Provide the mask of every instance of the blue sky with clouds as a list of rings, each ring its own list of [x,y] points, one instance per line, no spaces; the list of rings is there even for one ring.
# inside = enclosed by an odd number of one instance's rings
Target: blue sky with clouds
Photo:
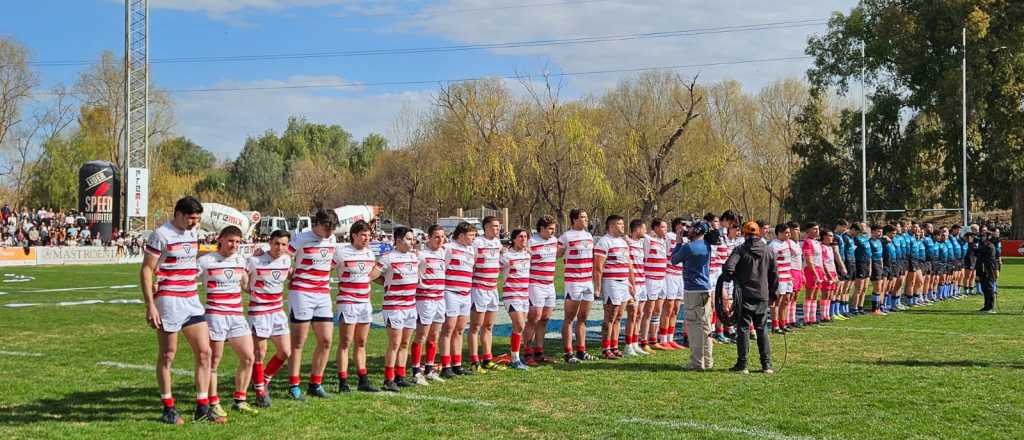
[[[217,88],[281,87],[349,83],[365,84],[422,81],[426,84],[378,85],[342,88],[299,88],[253,91],[174,93],[176,132],[191,138],[225,158],[236,156],[247,136],[282,129],[289,115],[303,116],[314,121],[339,124],[360,137],[374,131],[393,137],[396,118],[428,109],[439,80],[495,75],[538,74],[545,72],[586,72],[801,56],[808,34],[822,32],[826,26],[813,23],[794,27],[661,38],[638,38],[594,43],[409,54],[354,56],[301,56],[297,58],[238,62],[152,63],[152,80],[157,86],[174,91]],[[150,56],[153,61],[171,58],[295,54],[515,42],[703,29],[828,18],[832,11],[847,11],[855,0],[789,0],[784,2],[651,0],[150,0]],[[36,0],[6,3],[0,19],[0,35],[14,38],[29,47],[34,61],[94,60],[105,50],[123,52],[124,4],[115,0]],[[773,80],[803,75],[809,65],[808,59],[679,69],[684,75],[700,74],[703,80],[738,79],[752,91]],[[565,77],[569,96],[602,92],[630,73],[608,73]],[[36,66],[45,86],[73,83],[83,66]],[[521,87],[515,80],[509,87]]]

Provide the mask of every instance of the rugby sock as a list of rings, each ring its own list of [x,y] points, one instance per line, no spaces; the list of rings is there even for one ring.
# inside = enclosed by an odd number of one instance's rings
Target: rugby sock
[[[264,376],[264,366],[262,362],[255,362],[253,366],[252,382],[257,393],[258,394],[262,395],[264,390],[265,377]]]
[[[447,368],[451,366],[451,357],[452,356],[442,355],[442,364],[443,368]]]
[[[535,346],[533,352],[535,356],[543,356],[544,354],[544,350],[542,346]]]
[[[266,366],[264,372],[265,382],[269,382],[271,379],[277,372],[284,363],[285,359],[281,358],[279,353],[274,355],[270,360]]]
[[[422,354],[422,346],[417,343],[413,343],[411,347],[412,366],[415,368],[421,366]]]
[[[797,323],[796,302],[795,300],[788,303],[788,316],[789,314],[788,322],[793,324]]]
[[[238,403],[246,401],[247,397],[247,393],[244,391],[237,391],[233,394],[233,398],[236,404],[237,403]]]
[[[804,323],[808,323],[813,322],[813,316],[812,308],[813,300],[804,300],[803,307],[803,319]]]
[[[394,367],[385,366],[384,371],[384,377],[385,381],[393,381],[395,377],[395,374]],[[361,374],[359,379],[362,379],[363,374]]]
[[[456,367],[458,367],[462,365],[462,358],[461,354],[456,354],[452,356],[452,365]]]
[[[872,312],[879,311],[880,307],[880,297],[877,293],[873,293],[871,296],[872,306]]]
[[[426,357],[427,355],[427,365],[430,366],[434,365],[436,358],[437,350],[436,343],[432,341],[428,341],[427,344]]]
[[[338,377],[340,381],[345,381],[348,379],[348,375],[349,376],[347,371],[339,371],[338,373]]]
[[[405,376],[406,371],[406,367],[402,366],[398,366],[396,368],[395,367],[396,377],[400,377],[404,378]]]
[[[829,320],[829,305],[827,300],[819,300],[816,306],[820,308],[821,314],[821,320]]]
[[[196,402],[198,406],[208,406],[210,403],[208,396],[208,393],[197,393]]]
[[[289,384],[292,386],[297,386],[299,385],[301,380],[300,376],[294,375],[296,376],[290,376],[289,379]]]
[[[172,395],[173,394],[167,393],[169,394],[162,394],[161,396],[161,400],[164,406],[168,408],[176,406],[175,405],[175,401]]]
[[[312,375],[311,373],[310,378],[310,384],[314,386],[319,385],[323,384],[322,383],[323,376],[321,375]]]
[[[471,364],[474,365],[475,365],[480,363],[480,358],[478,355],[474,354],[472,355],[471,356]]]
[[[220,402],[219,396],[215,394],[209,396],[209,404],[212,405],[218,405]]]
[[[510,350],[512,354],[513,360],[517,360],[519,356],[519,353],[521,345],[521,341],[522,335],[517,333],[512,333],[510,337]]]

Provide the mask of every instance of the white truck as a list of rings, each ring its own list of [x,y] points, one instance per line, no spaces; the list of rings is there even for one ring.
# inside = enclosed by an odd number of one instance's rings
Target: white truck
[[[253,211],[247,211],[244,213],[232,207],[216,203],[202,203],[203,211],[200,221],[200,229],[208,233],[216,234],[225,227],[230,226],[234,226],[239,227],[242,231],[244,239],[251,237],[254,227],[260,220],[260,213]]]
[[[482,234],[483,230],[482,225],[479,219],[468,217],[446,217],[437,219],[437,224],[442,227],[447,235],[451,236],[458,224],[462,222],[466,222],[477,228],[478,234]]]

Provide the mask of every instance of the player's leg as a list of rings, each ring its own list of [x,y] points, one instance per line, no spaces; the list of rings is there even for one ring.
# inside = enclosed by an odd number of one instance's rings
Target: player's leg
[[[604,359],[617,359],[612,352],[612,340],[614,332],[613,323],[615,318],[616,306],[612,303],[611,292],[606,292],[603,306],[604,310],[602,325],[602,355]]]
[[[625,335],[625,348],[624,352],[626,356],[640,356],[635,351],[633,345],[633,336],[639,323],[638,309],[640,308],[637,301],[633,300],[628,300],[625,306],[625,309],[627,316]]]
[[[482,360],[483,369],[500,370],[504,370],[506,367],[493,362],[493,329],[496,316],[496,311],[488,309],[484,316],[483,323],[481,330],[481,343],[483,351]]]
[[[639,348],[643,353],[648,354],[655,351],[647,346],[650,337],[655,333],[650,330],[656,324],[654,321],[654,311],[660,304],[661,300],[651,300],[649,297],[648,300],[644,302],[644,306],[641,312],[641,320],[638,338],[638,344]]]
[[[512,327],[512,332],[510,338],[510,352],[511,360],[510,367],[515,369],[524,370],[530,369],[525,363],[520,356],[520,351],[522,344],[522,335],[525,329],[527,318],[527,312],[517,311],[512,304],[508,304],[508,309]],[[571,339],[571,331],[569,336]]]
[[[238,365],[235,372],[235,388],[233,396],[234,403],[232,407],[234,410],[254,414],[258,411],[247,403],[247,392],[251,379],[255,356],[253,352],[253,339],[251,335],[238,336],[227,340],[238,359]]]
[[[530,305],[523,334],[523,338],[525,349],[525,355],[524,353],[525,363],[529,366],[535,366],[539,365],[539,357],[544,354],[539,352],[537,357],[534,357],[534,344],[536,330],[542,311],[541,307],[534,307],[531,303]]]
[[[580,308],[580,302],[570,299],[569,294],[566,293],[563,305],[563,320],[561,328],[561,333],[563,345],[564,359],[566,363],[577,363],[578,359],[573,354],[574,349],[573,338],[573,326]]]
[[[304,347],[311,329],[311,320],[299,321],[293,316],[291,317],[290,334],[290,340],[292,348],[292,352],[288,362],[289,386],[288,394],[290,398],[297,400],[304,400],[300,386],[300,381],[303,352]]]
[[[211,413],[218,417],[222,417],[226,419],[226,413],[220,404],[220,400],[218,390],[218,372],[219,364],[223,357],[223,352],[225,341],[210,341],[211,355],[210,371],[208,383],[209,397]]]
[[[395,370],[397,366],[399,353],[403,331],[400,327],[400,323],[393,322],[389,319],[385,324],[387,332],[388,342],[384,358],[384,375],[383,390],[393,392],[398,392],[399,388],[395,382],[396,373]],[[362,382],[362,376],[359,381]]]
[[[164,406],[164,413],[163,422],[171,424],[183,424],[183,420],[178,416],[172,392],[172,383],[171,370],[177,349],[177,332],[166,332],[162,329],[158,328],[156,331],[158,342],[158,354],[156,364],[156,374],[157,382],[162,402]],[[196,368],[197,372],[200,368],[197,362]],[[205,389],[208,385],[208,381],[202,388]],[[200,389],[198,381],[197,383],[197,391]],[[209,363],[205,367],[208,372]],[[207,363],[209,358],[207,355]]]
[[[338,339],[338,345],[336,353],[336,363],[338,370],[339,388],[338,393],[346,393],[352,391],[347,381],[349,374],[349,352],[353,341],[355,337],[355,332],[356,328],[355,324],[348,323],[343,319],[339,321],[338,330],[339,334]]]
[[[407,387],[415,385],[415,382],[409,382],[405,380],[406,375],[411,338],[415,332],[415,312],[408,316],[402,331],[398,353],[396,369],[396,384],[400,387]]]
[[[470,325],[468,337],[468,348],[471,360],[471,364],[470,368],[475,372],[483,368],[480,363],[479,348],[480,341],[482,334],[482,328],[485,314],[486,313],[478,308],[476,299],[470,313]]]
[[[320,319],[314,318],[312,325],[314,335],[316,339],[316,344],[311,359],[311,366],[310,383],[308,389],[309,393],[318,397],[329,397],[323,388],[322,383],[323,376],[329,358],[331,346],[333,341],[333,334],[334,330],[331,318]]]
[[[204,320],[193,324],[182,327],[180,331],[192,349],[195,363],[195,381],[197,408],[196,415],[208,417],[208,420],[223,423],[224,419],[209,416],[209,387],[212,359],[212,350],[210,342],[208,325]],[[174,337],[176,346],[176,334],[166,334]],[[168,383],[168,392],[171,385]],[[167,363],[168,369],[171,364]]]
[[[591,308],[593,304],[593,295],[589,292],[590,298],[583,297],[579,304],[575,317],[576,355],[577,359],[585,361],[594,359],[587,351],[586,342],[587,322]]]
[[[452,371],[458,375],[471,375],[474,373],[470,370],[462,367],[463,332],[469,318],[468,314],[460,314],[455,322],[455,326],[452,332],[451,341],[452,363]]]

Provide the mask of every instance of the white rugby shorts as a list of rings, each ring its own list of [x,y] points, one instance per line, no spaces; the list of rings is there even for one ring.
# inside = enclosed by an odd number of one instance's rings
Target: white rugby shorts
[[[211,341],[220,342],[240,337],[251,335],[250,327],[244,316],[240,315],[207,314],[206,319],[209,329]]]
[[[249,316],[248,321],[252,329],[253,334],[259,338],[269,338],[275,336],[287,335],[291,332],[289,330],[288,317],[282,312],[275,312],[277,313],[264,314]]]

